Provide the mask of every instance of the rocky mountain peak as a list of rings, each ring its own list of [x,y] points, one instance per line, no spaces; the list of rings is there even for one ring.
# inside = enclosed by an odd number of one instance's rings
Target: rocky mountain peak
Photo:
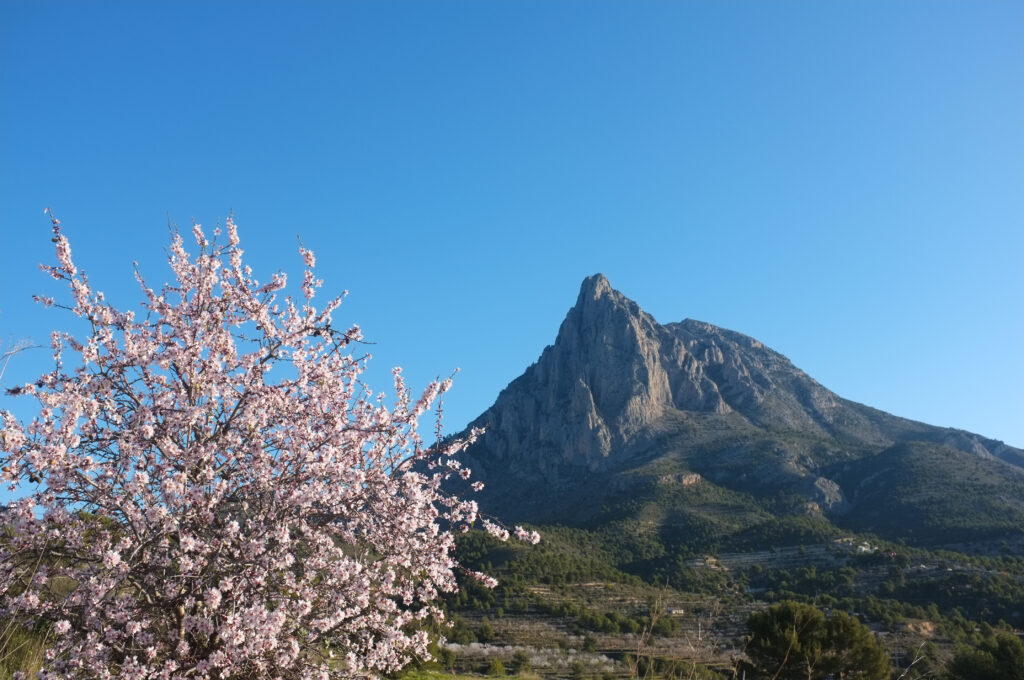
[[[568,312],[555,343],[556,348],[566,343],[574,349],[590,349],[588,345],[614,343],[623,329],[633,329],[641,334],[651,331],[657,324],[653,317],[643,312],[637,304],[612,287],[607,278],[599,273],[584,279],[575,305]],[[578,340],[585,344],[580,346]]]
[[[618,292],[613,290],[608,279],[602,273],[597,273],[584,279],[581,285],[579,296],[577,302],[577,306],[584,304],[588,301],[598,300],[602,296]]]
[[[947,430],[909,421],[839,398],[792,364],[787,358],[746,335],[691,319],[663,325],[614,288],[602,273],[584,279],[576,303],[564,318],[553,345],[544,349],[537,361],[503,390],[494,404],[472,423],[486,428],[486,433],[466,454],[467,461],[487,483],[497,475],[507,483],[533,483],[549,490],[576,485],[582,473],[613,473],[674,450],[681,451],[737,437],[763,440],[758,452],[769,467],[761,471],[743,460],[754,450],[747,445],[722,449],[719,471],[740,460],[735,469],[780,484],[792,483],[820,494],[830,483],[817,483],[820,461],[851,446],[861,451],[884,447],[912,438],[961,443],[952,445],[1016,463],[1017,450],[964,432],[959,440]]]

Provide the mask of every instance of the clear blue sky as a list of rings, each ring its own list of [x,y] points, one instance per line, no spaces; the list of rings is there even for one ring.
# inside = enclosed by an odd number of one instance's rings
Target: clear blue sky
[[[45,206],[64,221],[77,261],[109,296],[127,306],[138,300],[130,263],[136,259],[154,284],[168,278],[161,258],[169,220],[187,229],[193,219],[211,227],[233,210],[253,266],[266,279],[276,269],[299,272],[295,234],[317,252],[327,291],[351,290],[342,319],[360,323],[375,346],[373,386],[387,389],[389,367],[402,364],[415,385],[462,367],[447,404],[450,431],[474,417],[551,342],[584,277],[598,271],[662,322],[695,318],[753,335],[844,397],[929,423],[963,428],[1024,445],[1024,2],[491,2],[49,2],[2,0],[0,15],[0,340],[44,339],[68,317],[33,305],[28,296],[54,288],[35,265],[52,260]],[[45,350],[18,356],[4,379],[8,386],[46,369]],[[0,407],[25,410],[5,396]]]

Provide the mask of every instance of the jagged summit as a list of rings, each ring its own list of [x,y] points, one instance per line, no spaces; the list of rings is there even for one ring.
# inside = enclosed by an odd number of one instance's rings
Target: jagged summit
[[[651,316],[642,311],[637,304],[612,287],[607,278],[599,273],[586,278],[582,283],[576,304],[569,310],[556,340],[556,346],[562,340],[562,333],[567,327],[571,331],[586,329],[593,337],[602,336],[607,332],[614,334],[614,329],[620,326],[629,325],[635,320],[654,326],[656,322]]]
[[[796,368],[786,358],[750,338],[693,319],[664,326],[612,286],[602,274],[585,278],[576,304],[563,320],[554,344],[544,350],[539,360],[501,394],[494,406],[480,418],[489,425],[488,444],[501,457],[532,428],[537,436],[532,442],[534,450],[555,451],[562,458],[596,469],[615,450],[631,444],[673,411],[722,414],[736,413],[749,422],[820,429],[831,420],[829,410],[837,403],[834,396]],[[774,393],[771,408],[761,408],[769,393]]]
[[[669,456],[685,469],[714,477],[734,474],[768,485],[789,487],[829,510],[848,508],[848,494],[824,473],[827,465],[882,450],[898,442],[916,440],[954,447],[986,459],[1007,461],[1016,474],[1024,462],[1024,452],[969,433],[917,423],[842,399],[793,365],[786,357],[745,335],[692,319],[662,325],[614,287],[603,274],[596,274],[583,280],[576,303],[568,312],[552,345],[545,348],[536,362],[502,391],[493,405],[471,424],[486,427],[486,433],[464,456],[489,486],[480,503],[520,517],[540,516],[577,501],[577,492],[606,493],[648,463]]]
[[[597,273],[584,279],[581,285],[579,297],[577,302],[577,306],[587,300],[595,300],[606,294],[613,293],[620,295],[618,292],[613,290],[609,281],[605,275],[601,273]]]

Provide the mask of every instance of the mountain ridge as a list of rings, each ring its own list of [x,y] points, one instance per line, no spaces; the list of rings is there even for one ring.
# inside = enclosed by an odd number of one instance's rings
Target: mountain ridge
[[[693,319],[662,324],[611,285],[607,278],[598,273],[583,280],[576,302],[560,325],[554,344],[545,347],[537,360],[499,394],[494,404],[469,425],[487,430],[462,458],[487,485],[479,500],[482,508],[507,519],[582,522],[618,495],[651,486],[643,468],[653,462],[674,470],[669,475],[691,475],[762,498],[782,492],[791,493],[829,517],[857,516],[854,492],[860,482],[835,471],[900,444],[915,441],[966,453],[986,462],[1009,485],[1024,480],[1024,451],[979,435],[905,419],[844,399],[820,384],[785,357],[754,338]]]

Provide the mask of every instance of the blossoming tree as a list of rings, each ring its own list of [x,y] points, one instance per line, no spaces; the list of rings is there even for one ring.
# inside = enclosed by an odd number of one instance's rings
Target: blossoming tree
[[[44,269],[71,288],[70,310],[92,329],[81,341],[64,332],[52,333],[55,370],[9,392],[38,399],[39,415],[26,425],[4,412],[0,434],[4,478],[12,490],[34,489],[6,509],[0,551],[0,612],[9,620],[44,626],[51,634],[46,677],[93,678],[337,678],[393,671],[428,652],[424,620],[441,617],[437,597],[456,588],[452,534],[478,520],[475,502],[447,495],[441,485],[451,476],[469,477],[454,458],[467,440],[423,444],[416,421],[451,384],[437,380],[415,399],[396,368],[394,403],[370,394],[359,379],[366,360],[354,353],[360,328],[337,329],[331,325],[340,297],[316,310],[312,301],[321,283],[314,274],[314,253],[300,246],[305,268],[301,297],[280,299],[284,274],[260,286],[243,262],[236,226],[230,219],[209,241],[200,226],[193,228],[199,255],[190,256],[180,235],[175,235],[168,256],[177,283],[156,292],[137,275],[145,297],[143,315],[115,310],[76,267],[58,221],[52,220],[58,264]],[[485,521],[490,533],[507,538],[503,528]],[[517,537],[535,542],[538,537],[517,527]]]

